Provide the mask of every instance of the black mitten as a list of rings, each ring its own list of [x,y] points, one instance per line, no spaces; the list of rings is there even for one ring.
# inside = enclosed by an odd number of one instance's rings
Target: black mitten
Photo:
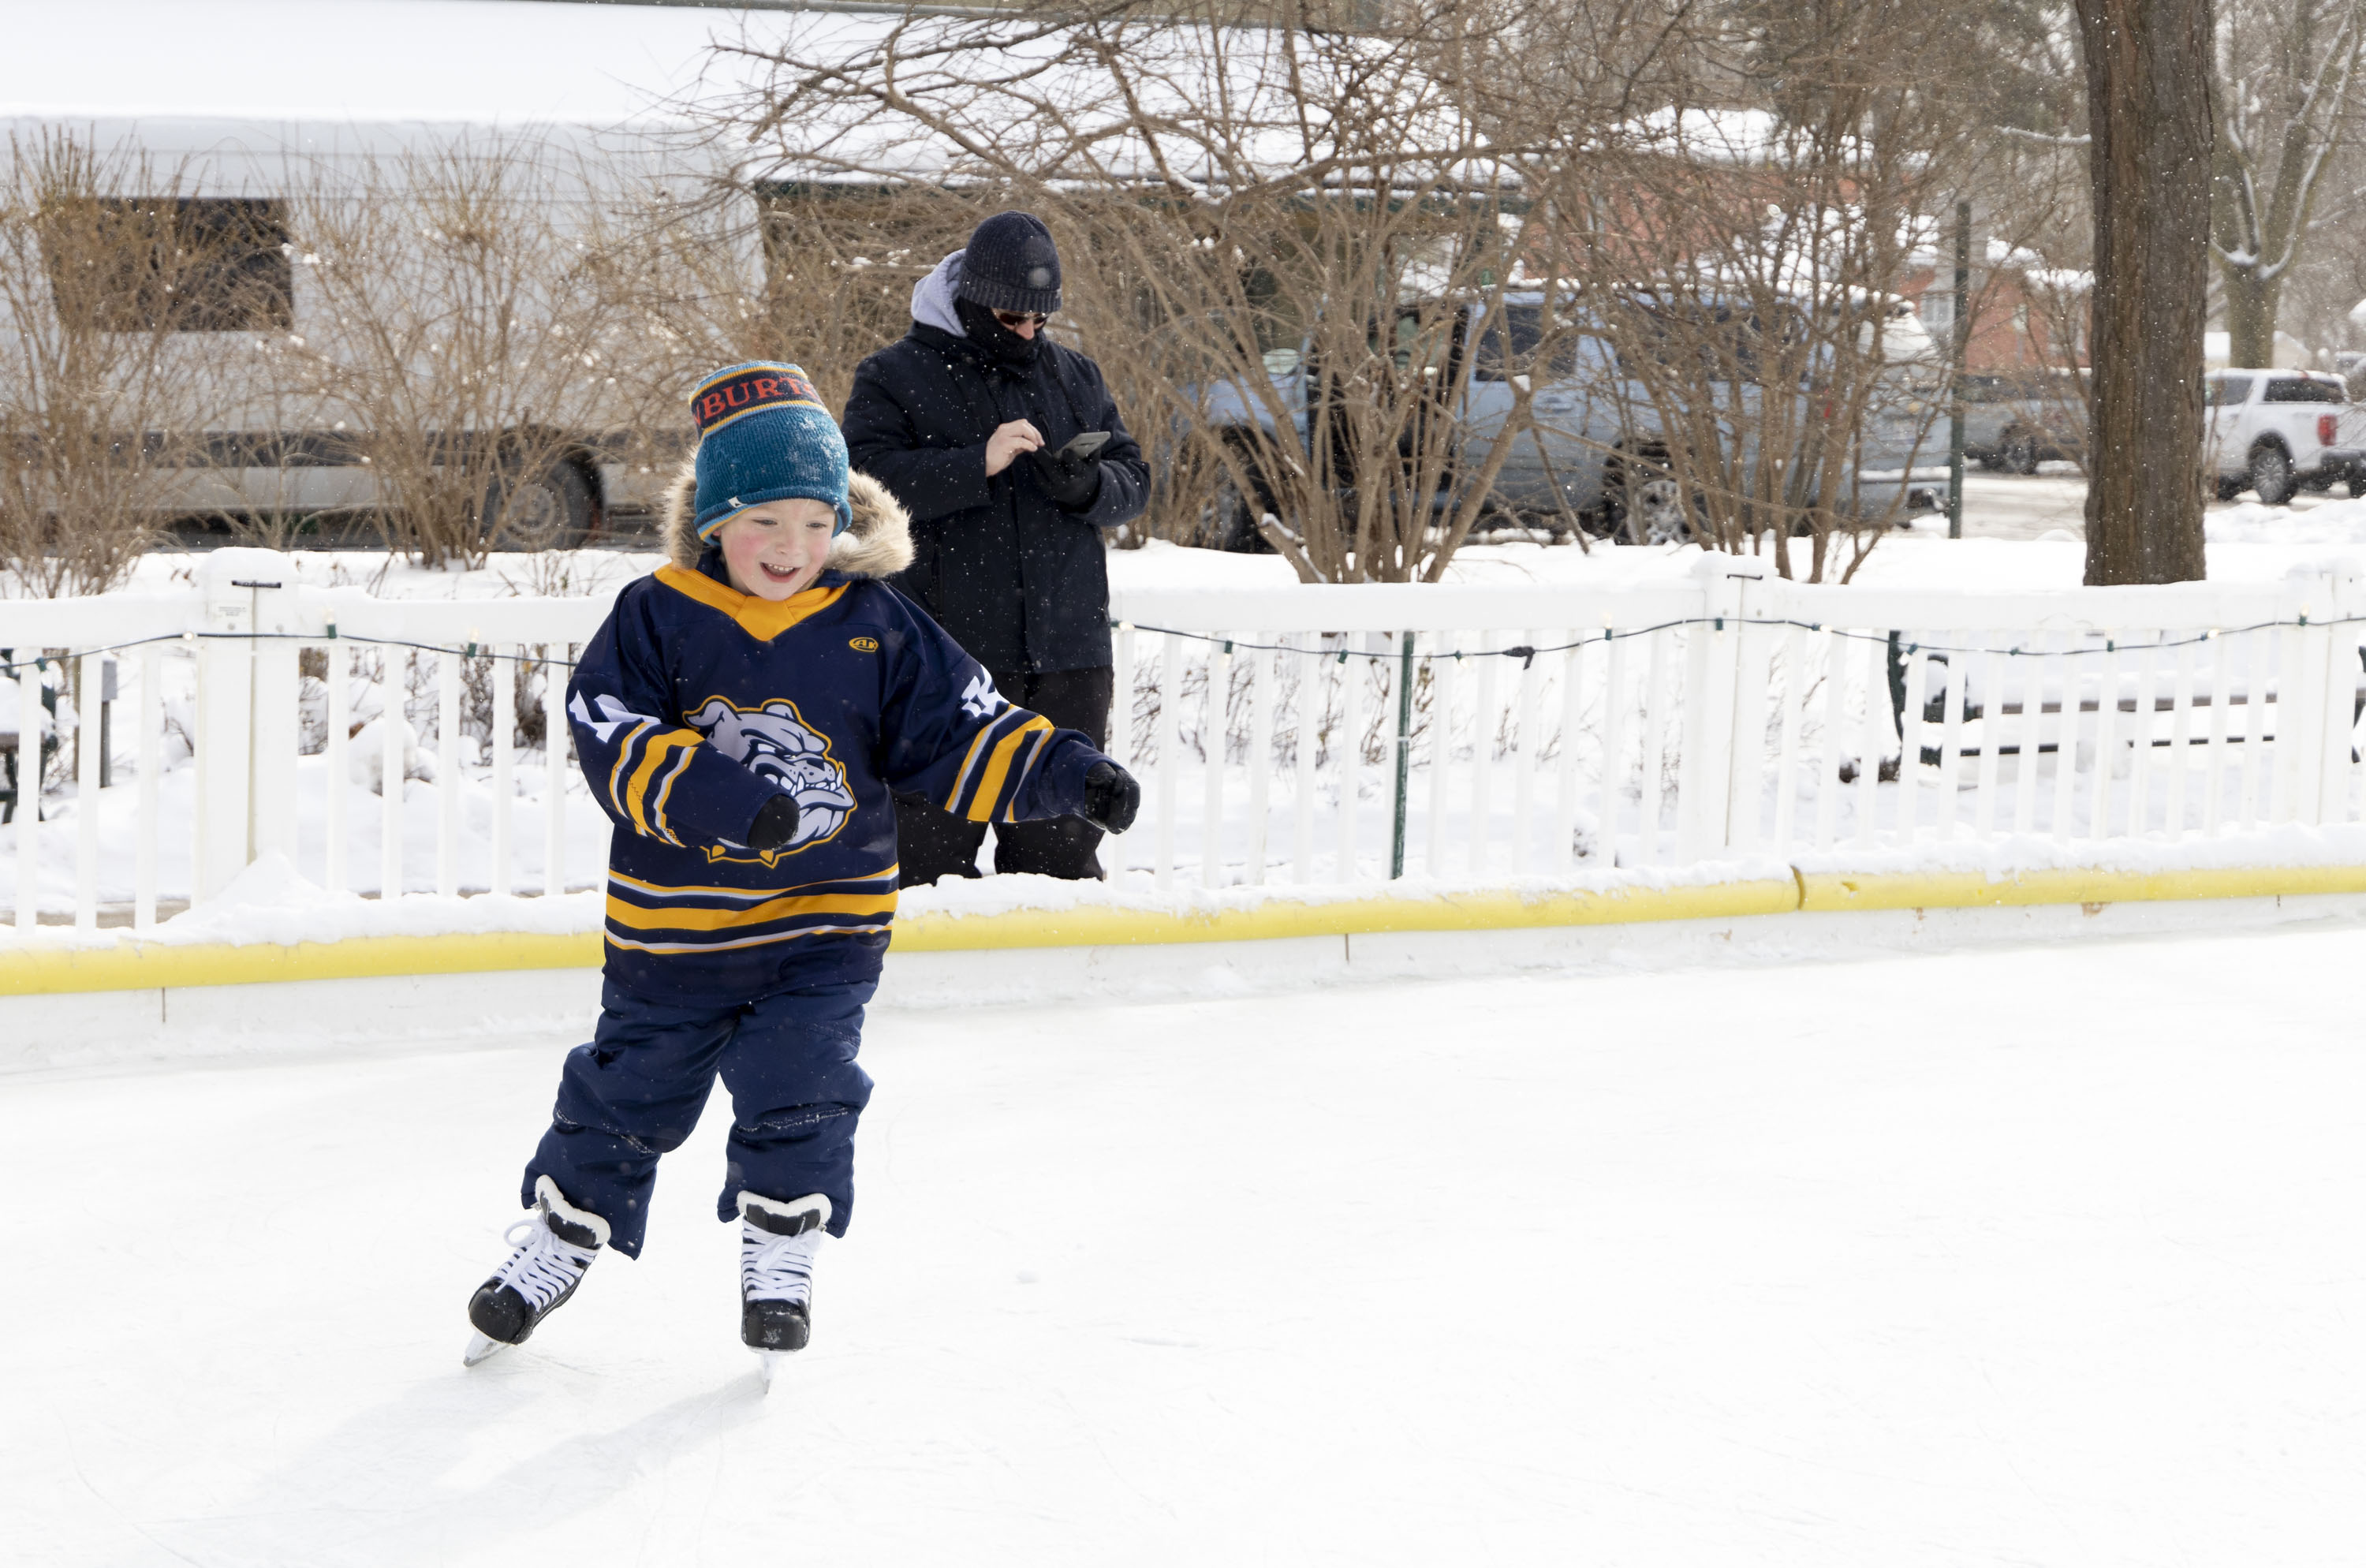
[[[1101,482],[1100,465],[1097,459],[1068,457],[1044,448],[1025,455],[1039,485],[1059,508],[1071,512],[1087,510],[1096,502]]]
[[[1084,820],[1107,833],[1122,834],[1132,825],[1139,807],[1141,792],[1139,784],[1130,773],[1113,762],[1106,760],[1094,764],[1086,777]]]
[[[760,852],[772,852],[784,848],[794,839],[800,814],[795,799],[789,795],[776,795],[760,810],[750,829],[746,846]]]

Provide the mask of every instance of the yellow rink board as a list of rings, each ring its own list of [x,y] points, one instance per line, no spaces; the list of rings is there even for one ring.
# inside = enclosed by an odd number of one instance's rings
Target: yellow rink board
[[[1664,888],[1642,887],[1526,896],[1512,892],[1370,896],[1315,902],[1279,897],[1242,908],[1182,913],[1092,905],[981,914],[917,913],[896,921],[894,946],[903,952],[989,951],[1057,947],[1176,944],[1380,933],[1595,926],[1811,912],[2079,904],[2366,893],[2366,865],[2157,872],[2061,871],[2023,873],[1994,880],[1980,873],[1828,874]],[[0,947],[0,996],[495,971],[594,967],[603,960],[599,933],[493,932],[361,937],[325,942],[175,944],[124,936],[109,947]]]
[[[2259,868],[2235,867],[2136,873],[2097,870],[2031,871],[1992,880],[1984,873],[1800,874],[1800,910],[1810,912],[1937,908],[1968,908],[2184,900],[2366,893],[2366,865]]]

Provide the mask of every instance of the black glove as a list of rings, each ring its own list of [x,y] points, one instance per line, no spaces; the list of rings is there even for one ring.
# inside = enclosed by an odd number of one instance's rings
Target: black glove
[[[1096,459],[1067,457],[1051,450],[1039,448],[1025,457],[1039,485],[1062,510],[1075,512],[1087,510],[1096,502],[1102,480],[1100,463]]]
[[[749,830],[746,847],[760,852],[771,852],[785,848],[794,837],[800,815],[795,799],[785,794],[773,795],[759,812]]]
[[[1082,815],[1085,821],[1107,833],[1121,834],[1129,829],[1136,817],[1142,790],[1131,773],[1107,759],[1094,764],[1085,779],[1085,806]]]

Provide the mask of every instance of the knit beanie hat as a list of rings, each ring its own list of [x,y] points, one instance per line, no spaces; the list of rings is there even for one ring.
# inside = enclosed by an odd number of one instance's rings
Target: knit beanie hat
[[[1030,212],[1008,211],[986,219],[975,229],[965,247],[956,295],[992,310],[1050,313],[1061,307],[1061,266],[1057,251],[1046,226]]]
[[[701,435],[695,457],[695,533],[702,541],[710,541],[717,529],[740,512],[769,502],[795,498],[817,499],[835,507],[838,519],[834,535],[851,527],[849,455],[841,432],[800,367],[774,362],[749,362],[716,370],[699,383],[688,400]]]

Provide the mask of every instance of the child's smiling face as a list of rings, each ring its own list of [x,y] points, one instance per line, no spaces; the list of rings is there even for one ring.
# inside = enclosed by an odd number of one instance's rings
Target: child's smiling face
[[[837,521],[837,511],[827,502],[805,497],[758,504],[732,517],[715,534],[731,586],[745,594],[771,601],[783,601],[811,585],[823,569]]]

